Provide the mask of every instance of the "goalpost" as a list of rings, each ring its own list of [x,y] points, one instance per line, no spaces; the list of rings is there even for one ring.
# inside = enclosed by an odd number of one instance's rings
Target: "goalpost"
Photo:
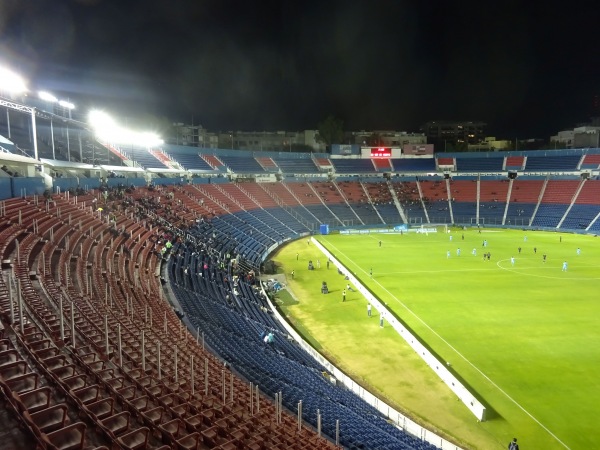
[[[421,224],[417,231],[420,233],[424,233],[424,234],[433,232],[448,233],[448,224],[430,223],[432,224]]]

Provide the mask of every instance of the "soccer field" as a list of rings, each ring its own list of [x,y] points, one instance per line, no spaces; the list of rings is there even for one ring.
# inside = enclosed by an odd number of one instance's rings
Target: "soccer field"
[[[393,404],[470,448],[503,448],[514,435],[524,449],[587,449],[596,447],[600,433],[595,425],[595,414],[600,403],[600,383],[595,372],[600,366],[600,245],[595,237],[519,230],[454,230],[450,233],[317,236],[319,240],[432,349],[469,387],[488,408],[488,420],[480,424],[390,327],[379,329],[378,318],[367,319],[365,299],[357,292],[347,292],[347,302],[342,302],[342,292],[347,282],[332,268],[327,270],[323,255],[304,239],[291,243],[273,257],[288,275],[294,269],[294,279],[288,276],[288,283],[298,302],[283,309],[290,319],[319,349],[353,377]],[[321,268],[307,271],[307,261],[319,259]],[[330,285],[330,294],[322,295],[318,291],[322,280]],[[490,260],[482,258],[489,251]]]

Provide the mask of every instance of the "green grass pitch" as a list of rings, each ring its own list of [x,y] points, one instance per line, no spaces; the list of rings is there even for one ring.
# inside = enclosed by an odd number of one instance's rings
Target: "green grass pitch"
[[[323,353],[354,378],[396,407],[468,448],[487,449],[504,448],[515,435],[523,449],[598,449],[600,436],[596,415],[600,404],[600,276],[600,244],[597,237],[521,230],[467,230],[451,229],[451,233],[358,235],[330,235],[316,237],[437,354],[488,408],[488,421],[478,423],[468,410],[430,370],[391,327],[380,328],[377,311],[369,320],[365,299],[356,292],[348,292],[346,302],[342,302],[342,291],[348,282],[332,267],[328,271],[324,256],[304,238],[283,247],[273,258],[281,266],[294,299],[284,297],[282,309],[292,323]],[[331,293],[320,294],[321,281],[327,281]],[[308,260],[321,267],[313,271],[307,271]],[[491,260],[484,260],[483,252],[491,252]],[[569,266],[566,271],[561,270],[565,260]]]

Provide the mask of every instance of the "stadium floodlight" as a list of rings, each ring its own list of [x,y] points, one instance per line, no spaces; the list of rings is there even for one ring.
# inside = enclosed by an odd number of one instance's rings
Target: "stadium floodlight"
[[[148,132],[143,132],[139,133],[134,133],[135,141],[133,143],[149,148],[162,145],[164,142],[159,136],[154,133]]]
[[[73,103],[63,100],[61,100],[57,102],[60,106],[69,110],[75,109],[75,105]]]
[[[57,103],[58,101],[58,99],[52,94],[48,92],[44,91],[39,91],[38,94],[39,98],[42,100],[53,103]]]
[[[88,120],[95,132],[96,136],[108,142],[127,145],[135,145],[150,148],[150,147],[162,145],[164,142],[160,137],[153,133],[149,132],[141,132],[135,131],[118,126],[114,120],[107,114],[98,110],[92,110],[89,114]]]
[[[89,123],[97,132],[111,129],[116,127],[115,120],[106,113],[102,111],[98,110],[91,110],[88,116]]]
[[[10,70],[5,68],[0,67],[0,89],[16,94],[19,93],[26,92],[27,88],[24,80],[21,76]]]

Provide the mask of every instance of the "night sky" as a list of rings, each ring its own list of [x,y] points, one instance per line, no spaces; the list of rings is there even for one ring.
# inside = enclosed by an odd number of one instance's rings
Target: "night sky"
[[[341,1],[111,0],[0,0],[0,61],[28,77],[30,86],[57,92],[79,104],[101,106],[121,116],[155,115],[178,121],[200,123],[210,130],[290,130],[313,129],[330,113],[344,120],[346,130],[390,129],[412,131],[428,120],[481,120],[489,123],[489,133],[506,138],[544,137],[600,114],[593,104],[594,95],[600,94],[600,8],[595,1],[376,1]]]

